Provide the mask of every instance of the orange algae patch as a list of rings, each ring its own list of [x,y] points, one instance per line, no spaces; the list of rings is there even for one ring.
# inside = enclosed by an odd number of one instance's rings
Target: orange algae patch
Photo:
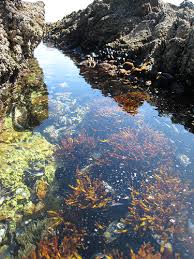
[[[91,177],[87,173],[83,173],[78,170],[77,169],[77,173],[76,186],[70,186],[70,187],[73,191],[73,193],[68,196],[69,197],[64,200],[67,205],[74,206],[78,207],[82,209],[91,208],[102,208],[107,206],[112,200],[110,196],[107,192],[103,183],[103,182],[97,179],[91,179]]]

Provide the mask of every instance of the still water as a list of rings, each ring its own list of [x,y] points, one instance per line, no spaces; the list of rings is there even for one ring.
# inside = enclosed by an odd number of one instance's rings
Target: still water
[[[99,78],[100,74],[89,73],[78,68],[72,59],[55,48],[41,44],[34,52],[44,76],[44,82],[40,82],[40,87],[30,92],[24,91],[20,100],[20,108],[17,108],[17,102],[1,121],[1,142],[0,215],[0,258],[113,258],[194,258],[194,221],[193,206],[194,166],[193,103],[179,95],[172,100],[165,91],[161,97],[158,91],[153,92],[147,87],[143,89],[128,86],[126,82]],[[30,100],[31,127],[23,129],[20,117],[24,117],[25,99]]]

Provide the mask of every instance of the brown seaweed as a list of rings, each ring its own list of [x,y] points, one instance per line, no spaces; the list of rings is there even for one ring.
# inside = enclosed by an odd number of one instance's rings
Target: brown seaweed
[[[70,186],[73,192],[64,200],[66,204],[71,206],[75,206],[82,209],[91,208],[102,208],[107,206],[112,200],[112,199],[109,193],[107,193],[106,189],[103,183],[103,182],[98,179],[93,179],[86,173],[80,172],[82,171],[77,170],[76,177],[77,175],[76,182],[76,186]]]

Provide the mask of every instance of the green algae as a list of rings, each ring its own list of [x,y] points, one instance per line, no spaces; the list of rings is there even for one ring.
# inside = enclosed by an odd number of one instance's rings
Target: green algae
[[[28,131],[22,132],[15,131],[12,126],[12,118],[6,118],[4,123],[3,128],[0,133],[1,144],[0,147],[0,179],[1,185],[5,188],[11,188],[12,195],[11,195],[10,199],[6,199],[0,207],[0,220],[11,219],[15,220],[19,220],[25,213],[27,207],[32,205],[31,198],[34,192],[34,189],[28,186],[24,179],[25,174],[32,174],[38,170],[42,173],[41,179],[50,184],[54,180],[55,172],[55,163],[53,155],[54,150],[54,146],[47,141],[41,134],[37,133],[33,133]],[[35,181],[36,179],[36,175],[34,175]]]

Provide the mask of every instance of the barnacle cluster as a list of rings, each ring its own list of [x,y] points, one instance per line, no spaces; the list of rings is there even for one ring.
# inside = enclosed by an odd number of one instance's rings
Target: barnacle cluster
[[[76,186],[70,186],[73,192],[64,200],[67,205],[74,206],[78,207],[82,209],[91,208],[102,208],[107,206],[112,200],[112,199],[109,193],[108,194],[106,188],[103,183],[103,182],[98,179],[92,179],[91,176],[84,172],[84,173],[77,170]]]

